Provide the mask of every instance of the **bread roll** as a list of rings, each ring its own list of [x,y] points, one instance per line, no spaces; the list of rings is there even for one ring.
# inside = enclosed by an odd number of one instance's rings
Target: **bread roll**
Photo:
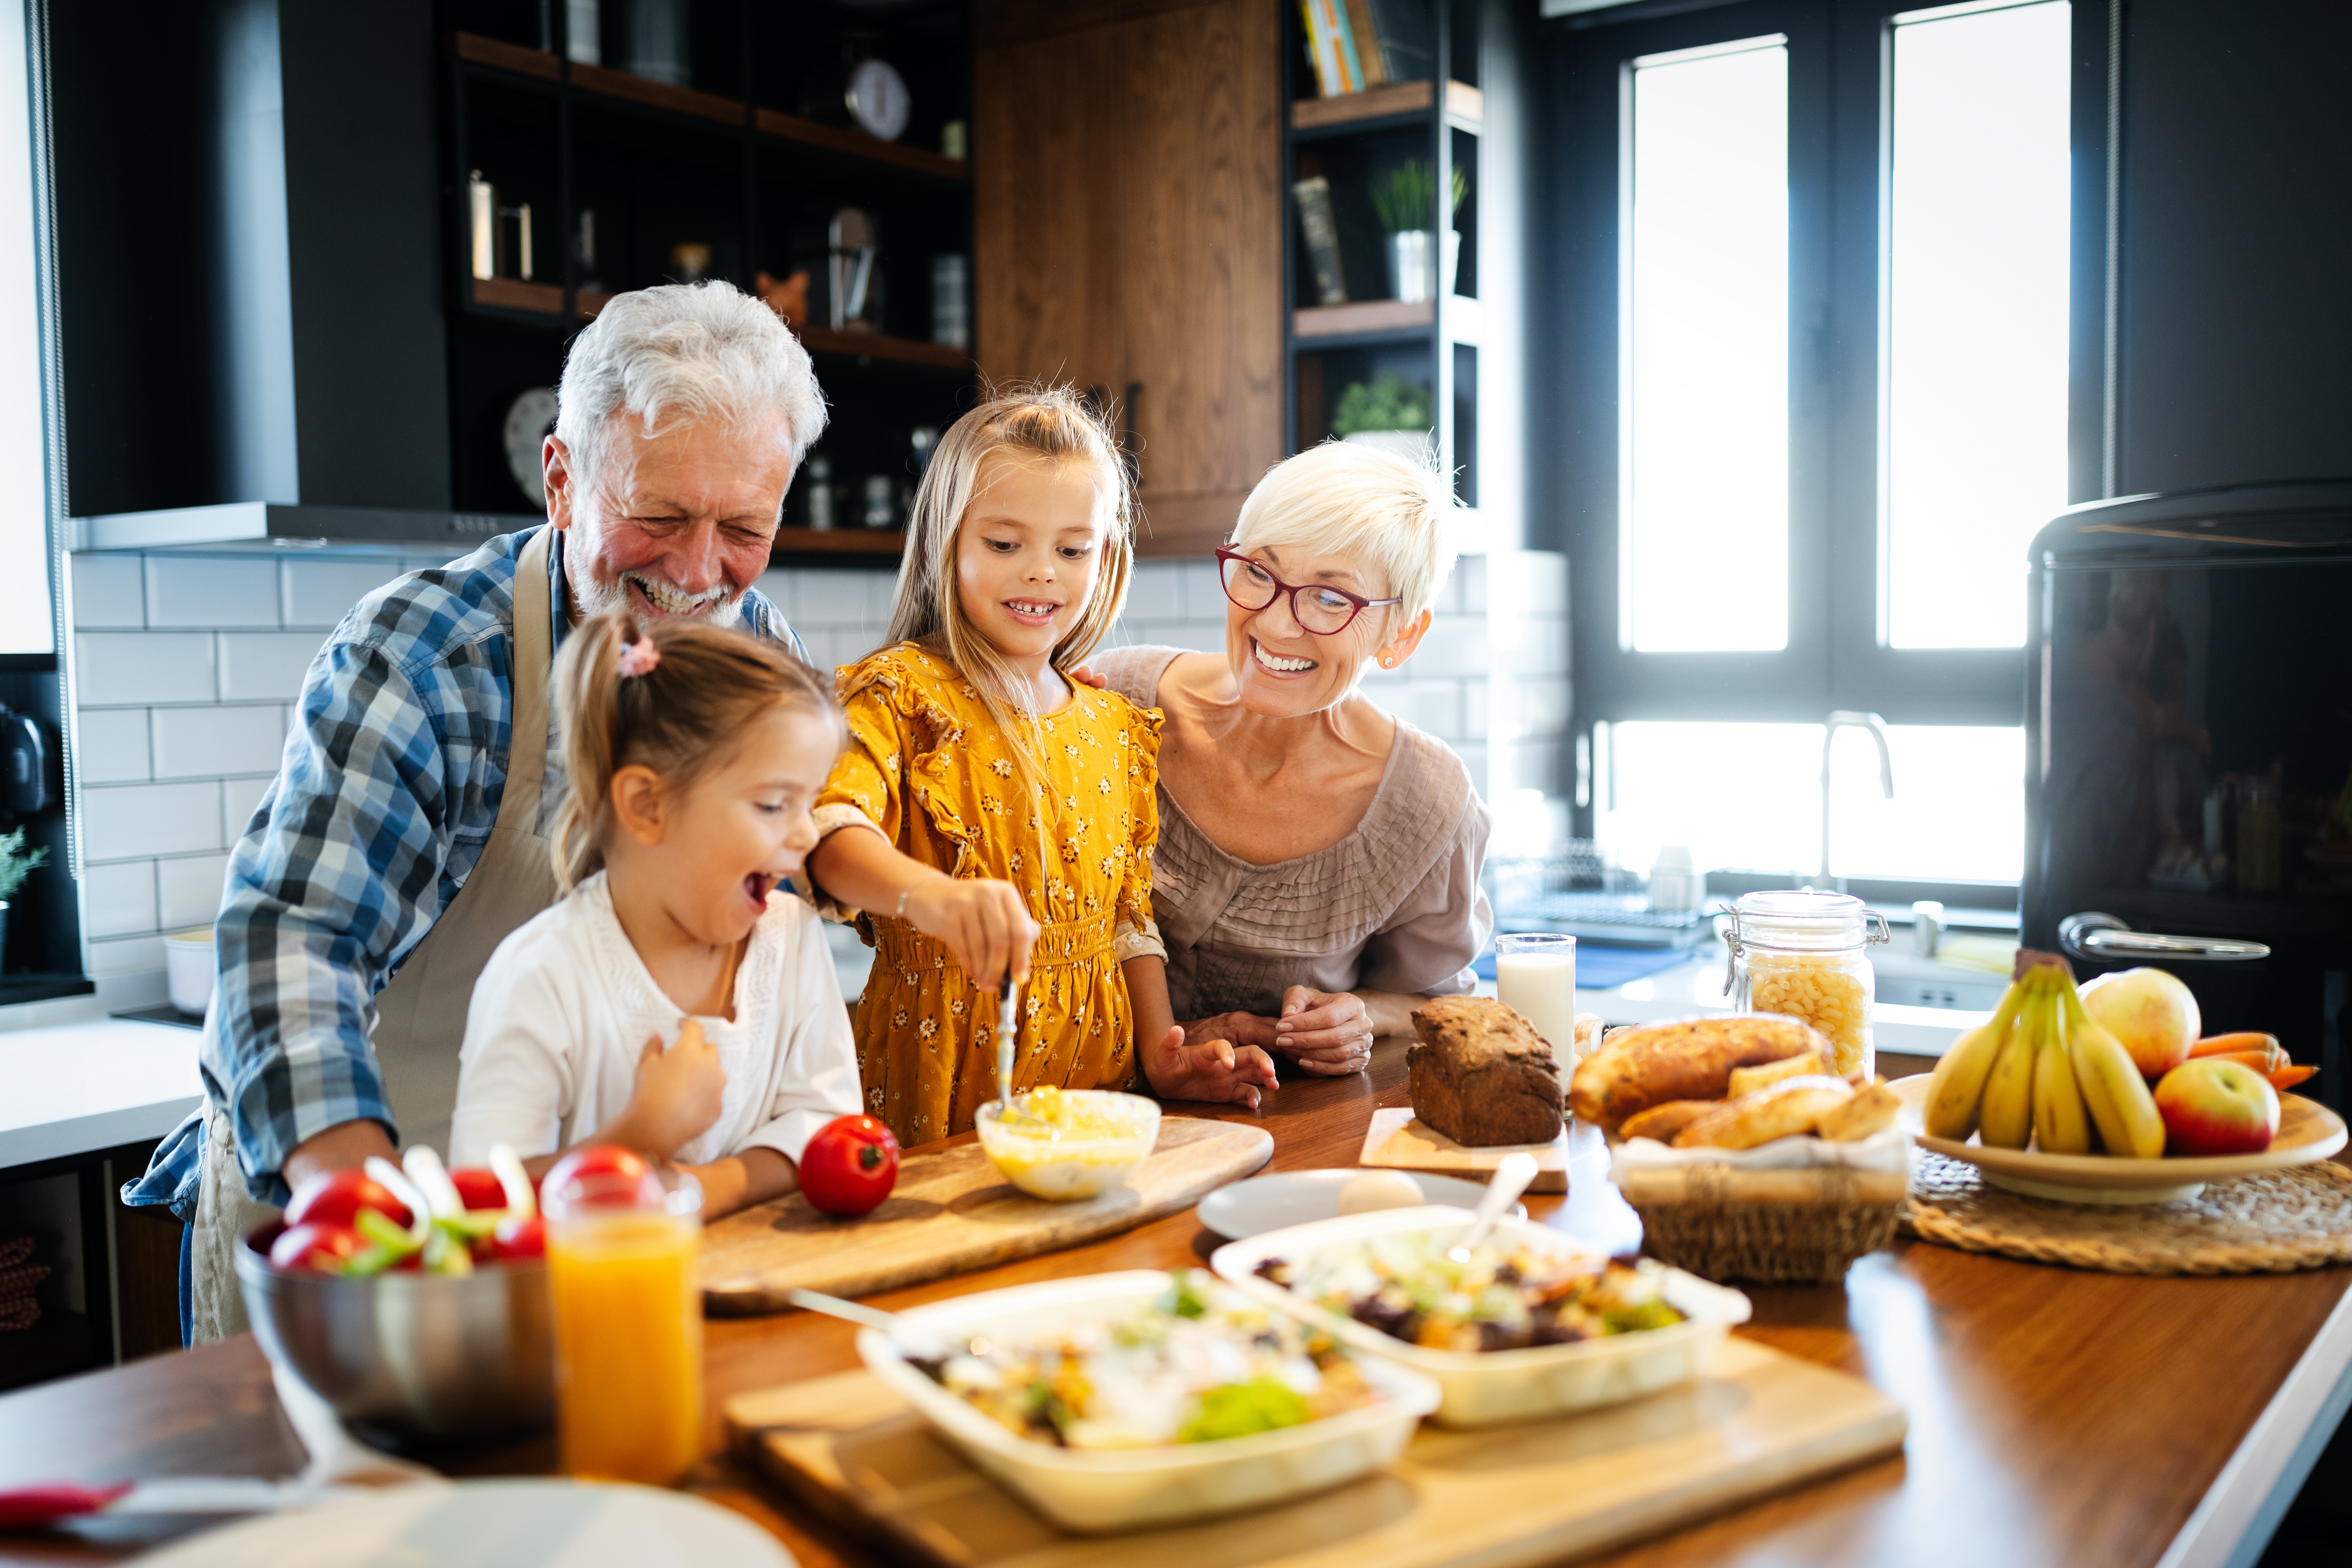
[[[1675,1100],[1653,1107],[1627,1119],[1619,1130],[1622,1137],[1630,1139],[1645,1137],[1670,1143],[1680,1131],[1698,1116],[1716,1110],[1721,1102],[1710,1100]]]
[[[1718,1100],[1727,1095],[1731,1070],[1817,1051],[1827,1058],[1827,1038],[1801,1021],[1779,1016],[1748,1014],[1663,1022],[1612,1032],[1598,1051],[1576,1067],[1570,1100],[1575,1115],[1612,1131],[1638,1111],[1675,1100]]]
[[[1819,1053],[1809,1052],[1759,1066],[1734,1068],[1729,1075],[1727,1097],[1735,1098],[1789,1078],[1811,1074],[1830,1074],[1832,1070],[1828,1059]]]
[[[1854,1142],[1865,1139],[1895,1124],[1902,1101],[1882,1080],[1857,1091],[1853,1099],[1823,1114],[1816,1129],[1819,1137],[1836,1142]]]
[[[1786,1079],[1715,1107],[1685,1126],[1674,1141],[1674,1148],[1706,1147],[1736,1150],[1754,1148],[1783,1137],[1811,1132],[1825,1114],[1853,1098],[1854,1090],[1841,1079],[1816,1075]]]

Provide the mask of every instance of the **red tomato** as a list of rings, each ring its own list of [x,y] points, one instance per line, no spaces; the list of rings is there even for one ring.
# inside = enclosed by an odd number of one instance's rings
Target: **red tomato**
[[[450,1170],[448,1174],[467,1210],[500,1210],[509,1206],[503,1184],[494,1172],[486,1167],[471,1167]]]
[[[307,1224],[351,1226],[362,1208],[374,1208],[405,1229],[415,1222],[410,1210],[384,1185],[358,1169],[316,1173],[294,1192],[284,1214],[289,1229]]]
[[[586,1201],[593,1205],[600,1202],[625,1204],[636,1203],[653,1167],[642,1153],[624,1147],[606,1145],[593,1145],[578,1148],[562,1156],[540,1182],[541,1194],[552,1194],[562,1191],[568,1183],[583,1182],[590,1184]]]
[[[347,1263],[368,1246],[364,1237],[352,1226],[312,1220],[289,1226],[272,1245],[268,1257],[273,1266],[286,1269],[302,1269],[329,1273],[341,1273]]]
[[[541,1258],[545,1256],[544,1221],[539,1215],[511,1216],[499,1224],[482,1256],[488,1260],[503,1261]]]
[[[868,1115],[839,1117],[818,1131],[809,1141],[799,1167],[799,1185],[813,1207],[836,1217],[856,1217],[872,1212],[891,1194],[898,1172],[898,1146],[887,1126]]]

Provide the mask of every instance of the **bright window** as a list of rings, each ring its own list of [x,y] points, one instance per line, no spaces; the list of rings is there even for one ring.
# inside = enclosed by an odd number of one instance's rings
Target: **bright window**
[[[1885,640],[1898,648],[2020,647],[2024,628],[2025,551],[2034,532],[2066,505],[2070,15],[2064,0],[1997,6],[1954,6],[1895,16],[1891,31],[1885,313]]]
[[[1698,866],[1811,874],[1821,867],[1821,725],[1629,721],[1607,726],[1596,830],[1622,865],[1638,871],[1650,866],[1664,845],[1686,844]],[[2015,882],[2021,875],[2023,842],[2023,733],[2013,727],[1888,726],[1895,795],[1890,801],[1881,792],[1875,747],[1864,731],[1842,727],[1832,754],[1832,868],[1834,874],[1897,879]]]
[[[1625,646],[1643,652],[1780,649],[1788,641],[1788,50],[1780,36],[1634,59],[1627,72],[1629,142],[1623,150],[1621,299],[1622,609],[1620,623]]]
[[[55,650],[48,587],[47,500],[38,304],[32,120],[27,90],[26,6],[0,2],[0,654],[48,654]]]

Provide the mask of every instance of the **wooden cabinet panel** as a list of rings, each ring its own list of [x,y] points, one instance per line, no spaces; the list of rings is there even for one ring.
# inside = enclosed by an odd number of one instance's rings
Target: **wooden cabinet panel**
[[[992,380],[1056,375],[1121,396],[1139,387],[1132,421],[1140,442],[1147,553],[1201,553],[1223,538],[1250,486],[1281,454],[1281,242],[1276,0],[1212,0],[1206,4],[1154,6],[1109,23],[980,51],[976,59],[975,129],[980,365]]]

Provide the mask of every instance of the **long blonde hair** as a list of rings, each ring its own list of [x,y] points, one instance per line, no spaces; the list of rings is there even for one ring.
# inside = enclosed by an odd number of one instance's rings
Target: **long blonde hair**
[[[958,419],[937,445],[916,496],[886,646],[910,641],[941,654],[974,685],[989,712],[1010,739],[1034,785],[1042,778],[1042,734],[1012,667],[967,618],[959,598],[956,563],[961,521],[973,500],[985,458],[1004,452],[1057,464],[1089,463],[1098,468],[1110,492],[1112,514],[1092,595],[1071,631],[1053,649],[1049,661],[1057,671],[1080,662],[1102,643],[1122,607],[1132,573],[1135,505],[1131,477],[1106,418],[1071,385],[1036,383],[998,392]]]
[[[631,763],[649,766],[668,787],[683,790],[728,756],[745,727],[773,703],[827,718],[840,740],[844,726],[829,679],[781,646],[733,629],[688,621],[660,621],[642,626],[630,612],[617,611],[592,617],[568,636],[555,665],[554,693],[562,728],[569,790],[554,828],[551,849],[558,883],[566,891],[602,868],[612,826],[612,780]],[[650,643],[656,661],[641,674],[624,673],[622,650],[642,641]]]

